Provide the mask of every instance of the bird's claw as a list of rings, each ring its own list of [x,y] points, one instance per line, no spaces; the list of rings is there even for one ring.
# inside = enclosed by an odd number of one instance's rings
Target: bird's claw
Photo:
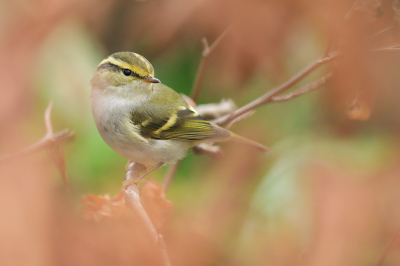
[[[139,180],[132,179],[129,179],[125,180],[122,184],[122,186],[124,190],[128,190],[128,189],[131,185],[135,185],[139,188],[137,189],[140,189],[139,184]]]

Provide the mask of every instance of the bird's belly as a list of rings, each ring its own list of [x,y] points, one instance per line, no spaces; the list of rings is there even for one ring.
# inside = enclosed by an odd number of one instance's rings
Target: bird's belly
[[[100,132],[101,135],[105,142],[116,152],[122,156],[129,159],[134,162],[140,163],[146,165],[154,165],[160,162],[167,164],[173,164],[184,157],[191,146],[189,142],[174,140],[154,140],[150,139],[147,143],[140,141],[130,139],[130,140],[119,138],[114,135],[111,137],[108,133]]]

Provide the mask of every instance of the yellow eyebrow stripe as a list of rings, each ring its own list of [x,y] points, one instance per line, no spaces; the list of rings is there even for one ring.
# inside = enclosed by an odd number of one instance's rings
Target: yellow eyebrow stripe
[[[177,114],[175,114],[171,116],[166,124],[160,128],[155,131],[154,130],[154,134],[158,135],[160,132],[168,129],[172,127],[176,122],[177,118]]]
[[[117,59],[111,56],[102,61],[99,65],[99,66],[106,63],[110,63],[119,67],[123,69],[129,69],[140,76],[144,77],[148,74],[140,68],[136,66],[131,65],[123,61]]]

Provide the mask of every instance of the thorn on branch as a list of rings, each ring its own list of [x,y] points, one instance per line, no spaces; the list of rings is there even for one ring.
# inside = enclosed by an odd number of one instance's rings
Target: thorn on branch
[[[53,128],[51,122],[51,113],[53,105],[53,101],[50,101],[49,105],[48,106],[45,111],[44,117],[46,133],[46,136],[52,136],[53,134]]]
[[[203,46],[203,50],[202,55],[203,57],[207,57],[210,53],[210,48],[207,40],[204,36],[202,39]]]

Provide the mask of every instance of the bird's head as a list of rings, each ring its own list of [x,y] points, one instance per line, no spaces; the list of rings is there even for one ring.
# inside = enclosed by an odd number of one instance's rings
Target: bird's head
[[[102,84],[107,85],[118,86],[122,86],[133,82],[134,81],[140,81],[150,83],[160,83],[160,80],[154,78],[154,70],[152,66],[148,60],[142,56],[138,54],[131,52],[118,52],[111,55],[105,59],[99,64],[95,73],[92,79],[92,85],[100,88]]]

